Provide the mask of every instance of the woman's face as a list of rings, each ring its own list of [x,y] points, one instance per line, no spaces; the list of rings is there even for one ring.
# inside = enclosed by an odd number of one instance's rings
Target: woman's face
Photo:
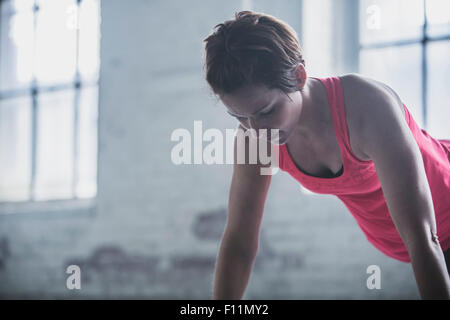
[[[250,85],[241,88],[230,94],[225,94],[220,96],[221,100],[226,107],[228,113],[237,118],[245,129],[255,129],[257,134],[260,133],[258,129],[267,129],[267,140],[271,140],[270,129],[279,129],[279,140],[274,136],[272,143],[279,144],[285,144],[298,122],[302,108],[302,94],[298,91],[287,94],[279,89],[269,89],[262,85]]]

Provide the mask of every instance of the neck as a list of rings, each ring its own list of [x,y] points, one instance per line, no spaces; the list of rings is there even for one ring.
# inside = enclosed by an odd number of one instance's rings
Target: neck
[[[323,99],[322,94],[318,85],[321,85],[315,80],[308,77],[303,90],[301,93],[302,101],[302,107],[298,123],[294,131],[294,133],[305,138],[309,138],[313,137],[316,132],[319,125],[323,120],[320,111],[320,107],[323,103]]]

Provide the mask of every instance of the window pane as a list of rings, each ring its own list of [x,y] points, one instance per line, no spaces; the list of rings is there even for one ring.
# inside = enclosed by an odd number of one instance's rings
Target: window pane
[[[422,126],[422,105],[421,56],[421,46],[419,44],[405,46],[384,48],[380,49],[371,49],[361,50],[360,55],[360,73],[379,81],[383,82],[388,85],[399,95],[401,99],[413,116],[418,125]]]
[[[40,9],[37,16],[36,43],[36,77],[39,84],[48,85],[54,84],[58,82],[68,82],[72,81],[75,74],[76,46],[76,5],[74,0],[46,0],[40,2]]]
[[[423,0],[361,0],[360,4],[360,18],[361,24],[360,35],[362,44],[366,44],[385,41],[393,41],[407,38],[409,39],[422,37],[423,15]]]
[[[441,139],[450,139],[450,97],[449,84],[450,64],[448,59],[450,56],[450,41],[441,42],[431,42],[428,47],[428,58],[429,64],[428,73],[429,77],[428,92],[428,108],[427,112],[428,120],[428,127],[427,131],[434,137]]]
[[[450,34],[450,0],[427,0],[427,19],[429,24],[428,27],[428,35],[433,36],[437,36],[446,34]]]
[[[0,86],[1,91],[16,89],[28,86],[32,76],[33,50],[33,11],[26,11],[11,15],[7,13],[7,6],[3,3],[0,21]]]
[[[37,158],[36,187],[36,199],[40,200],[62,198],[70,198],[72,194],[73,158],[73,105],[74,99],[73,90],[67,90],[58,92],[44,93],[39,96],[38,102],[39,106],[38,117]]]
[[[80,93],[79,115],[78,144],[78,155],[77,160],[79,181],[76,187],[76,195],[81,198],[95,197],[96,193],[97,163],[97,129],[98,107],[98,87],[96,86],[82,89]]]
[[[31,169],[31,105],[29,97],[23,97],[19,98],[0,100],[0,201],[20,201],[27,200],[29,196]]]
[[[79,69],[81,77],[85,79],[96,81],[98,77],[99,70],[99,48],[100,40],[99,38],[100,34],[99,30],[100,26],[100,13],[99,15],[100,6],[98,0],[85,0],[81,2],[80,11],[80,20],[79,24],[80,28],[79,45]]]

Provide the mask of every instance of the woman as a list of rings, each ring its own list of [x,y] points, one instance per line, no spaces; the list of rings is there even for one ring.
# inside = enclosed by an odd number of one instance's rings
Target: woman
[[[290,26],[270,15],[244,11],[236,14],[234,19],[217,25],[213,33],[205,39],[206,79],[214,93],[218,95],[230,114],[238,119],[242,130],[279,129],[279,140],[265,140],[278,148],[280,169],[287,172],[306,188],[317,193],[334,194],[345,204],[370,242],[383,253],[397,260],[411,263],[420,294],[423,299],[450,299],[449,259],[450,253],[450,140],[436,140],[418,127],[408,110],[394,91],[382,83],[354,74],[323,79],[307,77],[305,65],[297,35]],[[258,248],[259,229],[271,176],[259,174],[261,167],[268,166],[259,161],[255,164],[239,164],[235,161],[229,197],[228,218],[217,259],[213,299],[240,299],[244,293]],[[248,155],[250,142],[247,138],[241,147],[235,138],[235,155],[238,148],[243,147]],[[256,139],[265,138],[257,134]]]

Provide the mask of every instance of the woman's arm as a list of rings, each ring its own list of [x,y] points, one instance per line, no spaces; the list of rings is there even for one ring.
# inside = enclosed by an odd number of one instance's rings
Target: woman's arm
[[[259,245],[259,230],[262,221],[265,201],[271,180],[271,175],[261,175],[261,168],[271,166],[261,164],[258,160],[256,164],[249,164],[250,140],[254,143],[259,143],[258,139],[248,138],[241,140],[235,137],[234,146],[234,161],[233,174],[229,194],[227,223],[221,242],[216,264],[212,299],[241,299],[247,286]],[[245,164],[239,164],[237,160],[238,149],[245,151]],[[240,130],[245,130],[242,126],[238,126]],[[250,132],[247,132],[247,136],[251,137]]]
[[[408,251],[420,294],[423,299],[450,299],[450,281],[442,251],[437,236],[435,216],[432,198],[420,150],[403,116],[401,103],[391,94],[376,83],[365,79],[355,79],[355,86],[360,88],[354,92],[358,97],[361,116],[363,123],[360,144],[361,150],[373,160],[382,188],[391,217]]]

